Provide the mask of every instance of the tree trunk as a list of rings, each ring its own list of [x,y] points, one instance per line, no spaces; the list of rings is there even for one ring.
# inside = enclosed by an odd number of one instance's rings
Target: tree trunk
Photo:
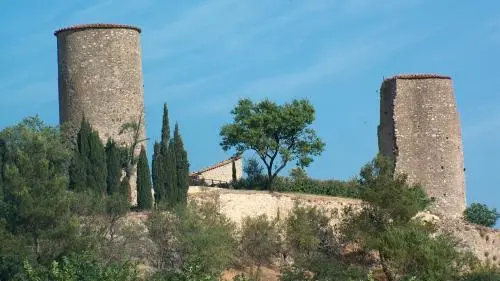
[[[272,183],[273,181],[272,166],[270,167],[268,167],[268,175],[266,183],[265,189],[270,191],[273,192],[273,188]]]

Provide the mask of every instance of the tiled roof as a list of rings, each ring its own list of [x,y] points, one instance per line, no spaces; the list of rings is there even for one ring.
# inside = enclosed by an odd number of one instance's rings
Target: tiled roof
[[[137,27],[131,25],[113,24],[96,23],[94,24],[87,24],[75,25],[59,29],[54,32],[54,36],[61,32],[68,31],[86,29],[100,29],[98,28],[104,29],[119,28],[132,29],[138,31],[140,34],[141,30],[141,29]]]
[[[191,173],[191,175],[195,175],[203,173],[220,167],[230,163],[234,160],[235,161],[241,159],[241,156],[235,156],[237,157],[233,157],[218,163],[212,166],[208,167],[196,172]]]

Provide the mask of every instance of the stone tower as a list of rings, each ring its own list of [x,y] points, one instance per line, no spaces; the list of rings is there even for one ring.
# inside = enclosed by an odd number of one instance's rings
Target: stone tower
[[[421,183],[429,196],[435,200],[432,211],[438,215],[454,217],[461,216],[466,206],[465,197],[465,188],[464,165],[460,123],[454,96],[451,77],[429,74],[413,74],[411,75],[398,75],[383,81],[380,91],[381,100],[380,105],[380,124],[378,128],[378,144],[380,153],[390,157],[395,161],[395,171],[407,173],[410,183]]]
[[[140,29],[134,26],[110,24],[85,24],[59,29],[54,33],[57,38],[59,102],[60,124],[68,122],[74,126],[78,126],[83,115],[99,133],[101,140],[105,143],[109,136],[121,145],[131,144],[132,134],[119,134],[121,126],[128,122],[142,122],[139,139],[145,139],[144,98],[140,38]],[[129,193],[131,202],[135,206],[137,199],[135,167],[134,172],[130,181],[131,189]],[[137,155],[140,150],[140,144],[136,150]],[[145,146],[145,142],[140,143]]]

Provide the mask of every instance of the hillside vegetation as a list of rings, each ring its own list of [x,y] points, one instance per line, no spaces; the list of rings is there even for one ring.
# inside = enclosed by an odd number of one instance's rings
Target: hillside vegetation
[[[350,181],[320,181],[308,178],[304,169],[323,148],[323,144],[307,127],[315,118],[280,118],[280,113],[297,116],[296,111],[267,102],[260,110],[269,109],[276,120],[295,122],[295,126],[273,126],[283,130],[288,150],[264,138],[251,145],[264,144],[271,150],[262,153],[276,156],[285,165],[294,159],[299,161],[289,177],[279,177],[274,165],[265,173],[254,163],[244,180],[233,183],[234,188],[253,188],[262,186],[267,190],[312,193],[360,198],[363,203],[356,209],[348,206],[333,214],[315,206],[295,205],[287,217],[246,216],[239,227],[222,212],[219,198],[215,196],[206,200],[187,200],[189,163],[177,125],[174,130],[174,137],[170,137],[168,113],[165,105],[161,141],[156,144],[151,170],[140,139],[134,138],[142,122],[125,124],[121,132],[132,135],[133,143],[122,148],[110,140],[104,146],[99,140],[98,133],[83,119],[75,138],[63,128],[47,126],[37,117],[27,118],[18,124],[2,129],[0,136],[0,280],[57,281],[99,280],[112,281],[142,280],[215,281],[228,276],[228,272],[239,272],[231,280],[280,280],[284,281],[383,280],[445,281],[500,280],[500,273],[493,263],[482,263],[468,251],[459,250],[458,241],[448,233],[438,232],[433,224],[413,217],[433,204],[420,186],[409,186],[404,175],[394,175],[391,161],[380,156],[362,167],[358,176]],[[129,206],[130,182],[135,171],[138,206]],[[248,127],[263,125],[257,115],[250,114],[252,122],[242,122]],[[290,103],[310,113],[312,107],[308,103],[295,101]],[[265,274],[269,268],[278,273],[272,277]],[[338,217],[338,225],[329,224],[333,217]],[[135,215],[142,216],[143,220],[129,219]],[[224,145],[237,144],[236,138]],[[243,105],[251,107],[247,100]]]

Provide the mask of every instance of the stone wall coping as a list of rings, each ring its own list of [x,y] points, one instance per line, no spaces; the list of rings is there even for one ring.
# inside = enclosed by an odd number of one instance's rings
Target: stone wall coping
[[[59,33],[67,31],[74,31],[86,29],[130,29],[138,31],[140,34],[141,30],[139,27],[138,27],[130,25],[116,24],[95,23],[93,24],[83,24],[75,25],[59,29],[54,32],[54,34],[56,37]]]
[[[398,74],[393,76],[389,78],[384,79],[384,82],[387,81],[391,80],[404,79],[410,80],[415,79],[415,80],[420,79],[450,79],[451,81],[451,77],[449,76],[437,74],[427,73],[418,73],[416,74]]]

